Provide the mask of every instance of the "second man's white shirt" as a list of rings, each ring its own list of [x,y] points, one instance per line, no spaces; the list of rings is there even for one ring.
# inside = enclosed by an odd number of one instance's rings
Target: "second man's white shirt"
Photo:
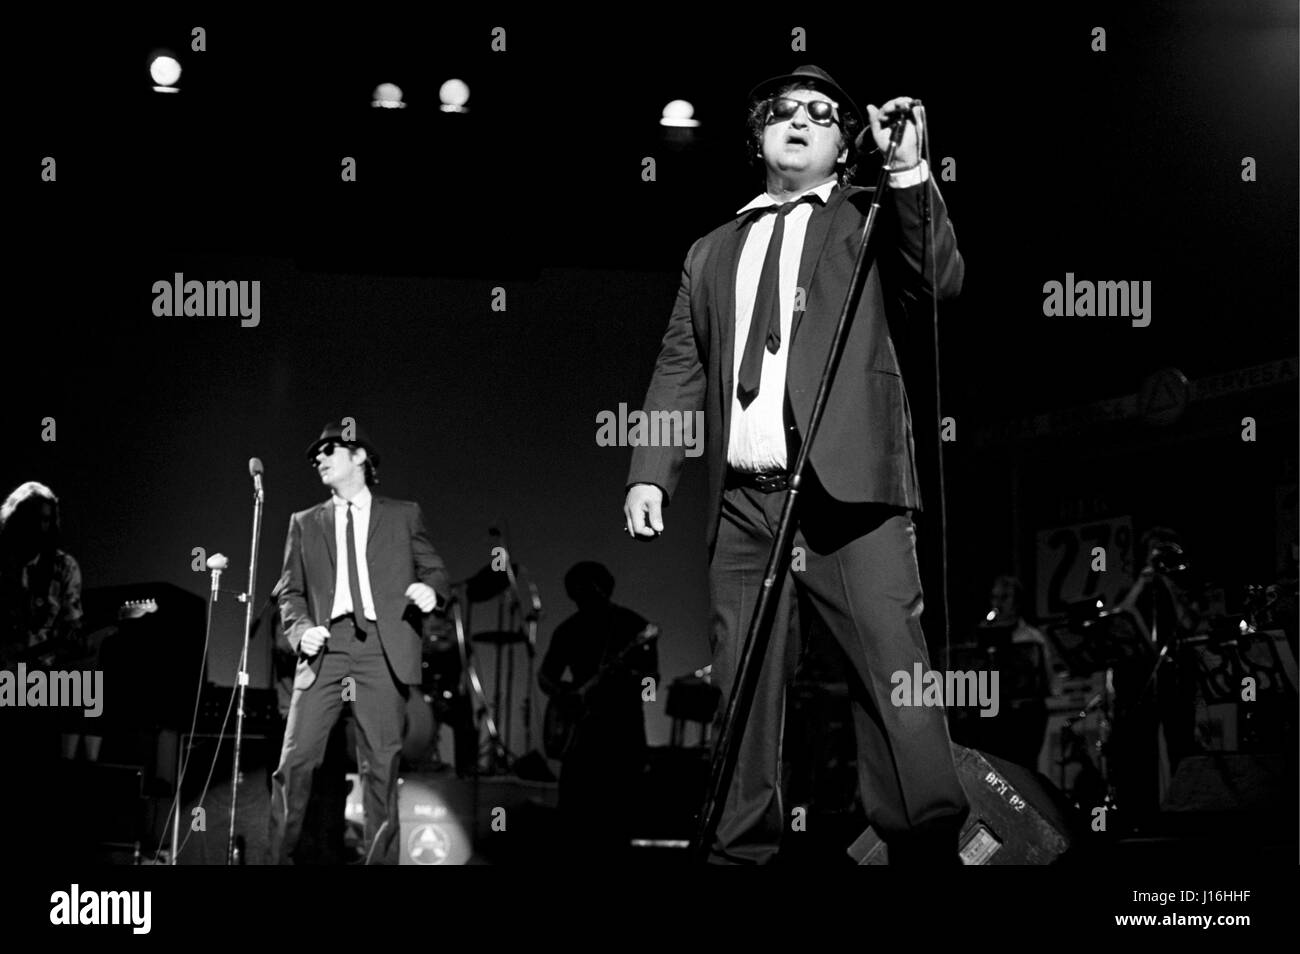
[[[330,616],[332,620],[353,612],[348,570],[347,541],[346,536],[349,502],[335,494],[333,498],[336,553],[336,572],[334,601]],[[358,572],[365,618],[372,621],[377,620],[370,583],[366,558],[366,543],[373,497],[367,486],[350,501],[353,511],[354,538],[357,557]]]

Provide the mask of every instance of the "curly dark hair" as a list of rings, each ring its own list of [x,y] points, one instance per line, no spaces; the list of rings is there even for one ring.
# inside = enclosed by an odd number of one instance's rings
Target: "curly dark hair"
[[[824,88],[815,80],[801,80],[792,82],[770,95],[751,101],[748,108],[746,148],[748,161],[752,169],[765,180],[766,169],[762,156],[762,144],[771,102],[775,98],[786,96],[793,91],[808,91],[819,92],[834,99],[834,94]],[[838,124],[841,134],[841,147],[848,145],[848,153],[846,161],[837,165],[838,184],[842,189],[852,184],[856,175],[859,156],[855,144],[857,138],[863,127],[858,117],[840,107]]]

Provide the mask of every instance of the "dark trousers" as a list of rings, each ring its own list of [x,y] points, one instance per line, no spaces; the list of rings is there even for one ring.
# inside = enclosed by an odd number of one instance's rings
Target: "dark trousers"
[[[321,651],[325,653],[316,681],[308,689],[294,689],[280,761],[272,780],[268,859],[271,864],[291,864],[301,833],[311,791],[313,773],[323,762],[330,734],[346,700],[351,703],[356,725],[358,771],[364,786],[365,843],[373,863],[397,863],[397,779],[404,724],[406,689],[393,675],[371,622],[367,633],[356,628],[349,616],[330,625],[331,636]]]
[[[709,859],[716,863],[766,863],[776,856],[782,831],[792,820],[782,805],[780,772],[787,685],[793,676],[798,648],[789,631],[799,586],[847,655],[857,748],[860,791],[867,820],[889,844],[891,863],[927,857],[956,861],[956,835],[970,808],[954,768],[943,708],[896,707],[890,702],[892,673],[930,666],[920,622],[922,595],[913,524],[907,511],[878,505],[836,503],[810,479],[800,495],[794,562],[780,589],[776,618],[739,754],[737,769]],[[711,561],[713,681],[729,697],[787,492],[765,494],[745,486],[725,490],[717,542]]]

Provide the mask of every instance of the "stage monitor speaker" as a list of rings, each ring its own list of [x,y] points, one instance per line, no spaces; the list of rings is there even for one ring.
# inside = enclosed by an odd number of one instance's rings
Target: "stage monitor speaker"
[[[458,779],[453,774],[404,774],[399,783],[398,801],[400,825],[399,865],[463,865],[468,863],[473,851],[474,817],[473,780]]]
[[[1229,812],[1252,813],[1262,817],[1284,812],[1289,799],[1294,807],[1295,779],[1294,760],[1290,772],[1282,755],[1218,752],[1185,757],[1180,761],[1161,809],[1170,812]]]
[[[963,746],[953,745],[953,756],[959,778],[972,808],[958,840],[961,861],[968,865],[1044,865],[1054,863],[1069,849],[1071,842],[1068,807],[1048,781],[1030,770]],[[849,848],[849,854],[861,865],[889,864],[886,843],[869,827]]]

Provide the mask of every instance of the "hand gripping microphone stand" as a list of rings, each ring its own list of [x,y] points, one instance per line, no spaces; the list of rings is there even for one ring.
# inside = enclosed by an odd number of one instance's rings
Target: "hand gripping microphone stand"
[[[877,181],[847,293],[836,326],[807,427],[791,471],[788,490],[762,584],[712,760],[710,784],[692,851],[693,860],[707,861],[734,773],[741,739],[746,726],[776,612],[780,587],[785,575],[795,528],[793,514],[800,492],[806,464],[818,430],[833,380],[870,267],[869,248],[891,164],[907,125],[902,119],[896,121]]]
[[[232,775],[230,813],[227,852],[227,865],[235,864],[235,830],[243,723],[244,717],[245,690],[249,679],[247,670],[248,650],[254,605],[254,594],[264,497],[262,481],[263,465],[258,457],[249,460],[249,471],[254,481],[254,507],[251,551],[247,592],[239,597],[246,604],[243,642],[237,679],[238,693]]]

